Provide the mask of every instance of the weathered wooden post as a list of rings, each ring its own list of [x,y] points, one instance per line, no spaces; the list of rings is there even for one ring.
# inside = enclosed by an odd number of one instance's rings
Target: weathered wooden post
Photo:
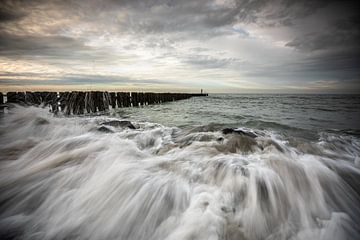
[[[117,93],[113,92],[108,93],[110,94],[110,103],[112,107],[112,109],[115,109],[116,107],[116,94]]]
[[[104,103],[103,92],[97,91],[96,94],[96,104],[99,112],[100,111],[104,111],[105,109]]]
[[[35,99],[34,96],[35,95],[31,92],[28,92],[28,90],[25,94],[25,102],[28,104],[36,104],[36,105],[38,104]]]
[[[106,91],[104,92],[103,93],[103,102],[104,110],[109,110],[110,101],[110,97],[108,92]]]
[[[59,103],[60,101],[60,109],[63,113],[64,112],[67,104],[68,98],[68,96],[69,92],[60,92]]]
[[[94,113],[96,112],[95,97],[96,97],[95,92],[91,91],[89,92],[85,92],[85,108],[88,113]]]
[[[41,93],[39,92],[35,92],[33,93],[34,99],[37,103],[38,105],[41,104],[41,100],[42,102],[41,97]]]
[[[51,110],[53,113],[57,113],[59,111],[58,102],[58,93],[56,92],[52,92],[51,95],[51,100],[50,104],[51,106]]]
[[[25,93],[23,92],[17,92],[17,102],[25,103]]]
[[[84,114],[85,104],[85,93],[83,92],[73,92],[74,98],[73,97],[74,101],[72,106],[72,110],[73,114]]]
[[[79,101],[79,107],[80,105],[79,110],[81,113],[82,114],[86,113],[85,112],[85,92],[80,92],[79,95],[80,93],[79,98],[80,98]]]
[[[42,103],[46,103],[47,101],[48,93],[50,92],[40,92],[41,100]]]
[[[17,97],[16,94],[17,96],[16,92],[7,92],[6,97],[7,95],[7,103],[12,103],[16,102]]]
[[[145,101],[144,98],[144,94],[141,92],[139,92],[138,95],[138,101],[141,107],[142,106],[143,106]]]
[[[3,106],[4,102],[4,97],[2,92],[0,92],[0,106],[1,104],[0,108],[0,112],[4,112],[4,107],[6,106]]]
[[[145,99],[145,105],[150,105],[151,103],[151,93],[144,93]]]
[[[117,92],[116,95],[116,99],[118,108],[121,108],[125,106],[124,98],[122,93],[121,92]]]
[[[138,103],[137,92],[131,92],[131,98],[132,106],[134,107],[138,107],[139,106]]]
[[[126,93],[122,93],[122,95],[124,98],[123,97],[124,101],[124,105],[122,106],[127,107],[131,107],[131,100],[130,93],[128,92],[124,92]]]

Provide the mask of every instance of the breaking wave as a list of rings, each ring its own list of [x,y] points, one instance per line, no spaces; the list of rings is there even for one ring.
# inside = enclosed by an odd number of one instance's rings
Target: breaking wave
[[[131,122],[106,116],[88,117],[70,117],[52,116],[46,109],[16,106],[1,117],[0,140],[0,239],[160,239],[245,239],[356,239],[360,233],[360,169],[360,141],[356,136],[322,132],[314,142],[298,138],[286,138],[279,132],[245,128],[223,131],[215,125],[187,129],[146,122]]]

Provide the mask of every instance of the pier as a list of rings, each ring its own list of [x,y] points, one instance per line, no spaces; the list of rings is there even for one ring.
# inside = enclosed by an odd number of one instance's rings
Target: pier
[[[0,93],[0,101],[1,107],[8,103],[14,103],[26,105],[33,105],[37,106],[41,105],[46,106],[50,106],[52,112],[56,113],[60,111],[67,115],[76,115],[80,114],[102,112],[111,109],[129,107],[137,107],[155,104],[158,104],[197,97],[208,96],[208,94],[202,93],[195,94],[193,93],[163,93],[141,92],[118,92],[96,91],[73,91],[69,92],[7,92],[6,94]]]

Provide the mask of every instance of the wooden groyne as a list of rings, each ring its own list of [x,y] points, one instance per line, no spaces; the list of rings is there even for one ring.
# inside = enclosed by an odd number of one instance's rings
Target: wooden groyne
[[[72,114],[76,115],[79,114],[100,112],[109,110],[110,108],[136,107],[162,103],[186,99],[193,97],[208,96],[208,94],[172,93],[133,92],[118,92],[88,91],[86,92],[76,91],[70,92],[7,92],[6,94],[0,93],[0,104],[10,103],[14,103],[30,105],[48,105],[51,107],[51,111],[56,113],[59,111],[63,112],[68,115]]]

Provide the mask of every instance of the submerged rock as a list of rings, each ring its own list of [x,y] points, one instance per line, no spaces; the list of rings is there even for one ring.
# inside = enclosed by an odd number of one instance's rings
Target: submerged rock
[[[257,136],[257,135],[251,132],[247,132],[239,129],[226,128],[222,130],[222,132],[224,135],[231,134],[238,134],[246,136],[253,138],[256,138]]]
[[[37,117],[39,118],[36,118],[34,122],[35,122],[35,125],[46,125],[50,123],[47,119],[41,117]]]
[[[132,129],[136,129],[134,125],[129,121],[127,121],[123,120],[123,121],[118,120],[115,120],[111,121],[102,123],[102,125],[106,125],[114,127],[119,127]]]
[[[246,153],[253,152],[257,146],[257,143],[254,138],[250,137],[246,135],[242,135],[238,134],[240,135],[234,135],[229,138],[224,143],[217,147],[218,151],[227,153],[228,152],[232,153],[241,152]]]
[[[104,126],[102,126],[100,127],[96,130],[102,132],[107,133],[111,133],[115,132],[110,129]]]

